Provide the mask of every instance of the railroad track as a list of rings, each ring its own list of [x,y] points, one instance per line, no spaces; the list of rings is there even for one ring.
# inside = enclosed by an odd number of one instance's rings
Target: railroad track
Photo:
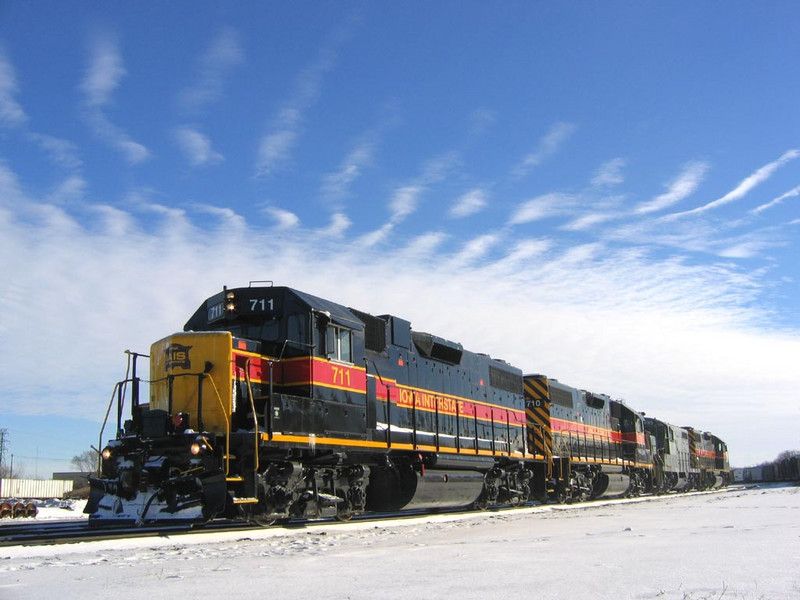
[[[217,532],[262,530],[263,526],[244,521],[217,520],[204,524],[186,524],[166,525],[162,524],[124,525],[91,525],[85,520],[74,520],[62,521],[55,520],[42,522],[6,523],[0,526],[0,547],[15,546],[51,545],[138,537],[162,537]],[[411,519],[423,516],[475,512],[463,507],[429,510],[419,509],[385,513],[368,513],[352,517],[351,522]],[[337,521],[333,518],[316,519],[291,519],[274,524],[267,528],[280,529],[304,528],[331,524]],[[679,496],[673,494],[660,496],[646,495],[637,498],[621,499],[611,498],[572,504],[568,506],[590,506],[596,502],[612,501],[645,501]],[[488,512],[501,512],[506,510],[536,506],[540,503],[529,503],[522,506],[498,506],[490,508]],[[680,496],[727,491],[737,488],[726,488],[722,490],[684,493]],[[567,505],[551,504],[555,508],[567,508]]]
[[[22,545],[26,546],[41,545],[62,544],[123,538],[155,536],[172,536],[186,534],[201,530],[188,524],[180,525],[107,526],[90,525],[85,521],[54,521],[47,522],[5,525],[0,528],[0,547]],[[252,526],[247,523],[235,523],[221,522],[207,525],[201,529],[207,531],[222,531]]]
[[[60,521],[54,520],[41,522],[11,523],[0,525],[0,547],[17,546],[53,545],[126,538],[157,536],[162,537],[217,532],[260,530],[265,528],[247,521],[218,520],[205,524],[183,524],[169,525],[159,524],[127,525],[91,525],[85,520]],[[431,514],[461,513],[466,511],[462,508],[453,508],[434,511],[416,510],[402,511],[394,513],[370,513],[352,517],[351,522],[413,518]],[[335,518],[309,519],[291,519],[277,523],[269,527],[275,529],[292,529],[328,525],[337,522]]]
[[[47,522],[24,524],[4,525],[0,530],[0,546],[31,545],[41,545],[101,540],[119,537],[129,537],[133,535],[157,535],[162,528],[153,529],[138,528],[138,532],[135,528],[100,528],[90,527],[86,521],[73,522]]]

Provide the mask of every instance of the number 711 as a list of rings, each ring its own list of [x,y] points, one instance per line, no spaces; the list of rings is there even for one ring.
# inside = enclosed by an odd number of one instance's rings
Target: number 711
[[[268,308],[270,311],[274,309],[274,299],[250,299],[250,308],[251,312],[259,311],[266,311]]]

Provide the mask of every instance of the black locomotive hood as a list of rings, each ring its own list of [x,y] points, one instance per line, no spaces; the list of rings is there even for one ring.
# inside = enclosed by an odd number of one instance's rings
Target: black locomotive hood
[[[282,315],[297,311],[303,311],[325,316],[331,322],[360,332],[364,327],[363,322],[349,309],[341,305],[292,288],[280,286],[252,286],[246,287],[230,288],[224,287],[222,291],[206,299],[184,325],[184,331],[201,331],[211,329],[219,329],[224,322],[253,318],[263,318],[269,314]]]

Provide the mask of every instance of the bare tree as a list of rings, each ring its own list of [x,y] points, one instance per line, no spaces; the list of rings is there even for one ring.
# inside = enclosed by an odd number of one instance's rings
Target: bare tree
[[[5,478],[11,478],[11,477],[19,479],[25,477],[25,469],[24,465],[20,464],[13,464],[13,472],[11,464],[3,464],[0,468],[0,477]]]
[[[80,454],[74,456],[71,460],[71,464],[79,471],[83,473],[96,473],[98,465],[98,453],[93,449],[89,449]]]
[[[777,456],[776,461],[780,461],[791,458],[795,456],[800,455],[800,451],[796,450],[787,450],[782,452]]]

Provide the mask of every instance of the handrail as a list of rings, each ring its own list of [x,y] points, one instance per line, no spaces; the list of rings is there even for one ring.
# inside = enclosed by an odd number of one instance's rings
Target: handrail
[[[392,386],[384,382],[376,363],[373,361],[365,357],[364,359],[365,367],[365,374],[369,375],[368,367],[371,362],[375,371],[373,378],[376,374],[380,382],[386,389],[387,394],[386,407],[386,420],[387,424],[386,437],[387,448],[391,448],[391,392]],[[414,427],[414,445],[416,448],[416,430]],[[377,399],[377,388],[376,390],[376,401]]]
[[[460,412],[460,405],[461,403],[457,401],[456,404],[456,452],[461,454],[461,443],[460,420],[461,417]]]
[[[411,390],[412,402],[412,445],[414,450],[416,450],[418,445],[417,424],[417,417],[416,402],[417,394],[415,390]],[[390,423],[387,417],[388,426],[390,427]],[[389,402],[387,394],[387,403]]]
[[[126,350],[127,356],[125,378],[121,381],[116,383],[112,391],[108,406],[99,434],[99,441],[98,448],[104,448],[104,431],[116,396],[118,400],[118,415],[120,414],[122,409],[120,402],[119,393],[120,386],[128,381],[131,370],[131,358],[133,355],[135,363],[135,357],[140,356],[139,354]],[[98,472],[100,472],[102,465],[102,456],[98,452]],[[118,439],[120,432],[120,417],[118,416],[118,424],[115,436]]]
[[[225,441],[226,445],[225,454],[225,476],[229,475],[230,467],[230,420],[224,404],[223,403],[218,389],[214,380],[209,373],[204,373],[210,381],[221,409],[221,411],[225,419],[226,427],[226,432]]]
[[[439,451],[440,449],[440,436],[439,403],[439,396],[434,394],[435,414],[435,442],[436,450]]]
[[[475,434],[475,454],[478,455],[480,451],[479,448],[479,438],[477,409],[473,407],[473,418]]]
[[[108,406],[99,435],[99,443],[98,448],[104,448],[104,432],[110,412],[114,402],[114,400],[117,395],[117,390],[121,384],[121,382],[117,382],[114,386]],[[98,453],[98,472],[100,471],[102,458],[100,453]],[[116,434],[119,435],[119,432]]]
[[[250,376],[250,365],[252,358],[248,357],[245,364],[245,377],[251,409],[253,415],[254,429],[254,473],[257,473],[259,468],[259,441],[258,418],[256,413],[255,404],[252,388],[252,382]]]
[[[493,455],[496,454],[496,447],[495,426],[494,411],[494,407],[490,407],[491,425],[491,451]]]
[[[265,423],[267,430],[268,439],[271,441],[273,436],[273,405],[274,383],[274,365],[276,362],[280,362],[281,359],[275,359],[269,358],[268,362],[269,378],[267,402],[265,408]]]
[[[509,411],[506,410],[506,443],[507,455],[511,457],[511,449],[512,451],[511,442],[510,418]]]

